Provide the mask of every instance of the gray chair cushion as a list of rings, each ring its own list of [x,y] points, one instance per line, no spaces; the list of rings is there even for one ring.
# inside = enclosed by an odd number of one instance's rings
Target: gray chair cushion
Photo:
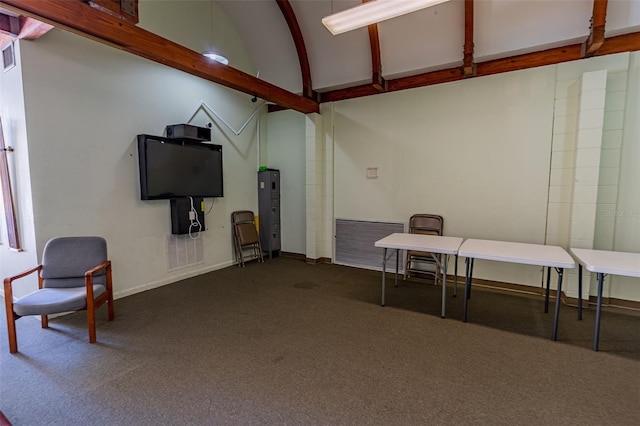
[[[20,316],[37,315],[47,315],[55,313],[74,311],[82,309],[86,307],[86,289],[84,285],[82,287],[64,288],[45,288],[38,290],[23,297],[14,302],[13,311]],[[93,284],[94,298],[106,292],[106,287],[102,285]]]
[[[42,258],[42,270],[41,274],[46,283],[46,287],[54,287],[84,286],[84,273],[107,260],[107,248],[106,239],[99,237],[62,237],[50,240],[45,246]],[[66,279],[75,277],[82,278],[80,284]],[[105,275],[104,270],[97,273],[96,275]],[[53,279],[65,278],[65,280],[59,281]]]

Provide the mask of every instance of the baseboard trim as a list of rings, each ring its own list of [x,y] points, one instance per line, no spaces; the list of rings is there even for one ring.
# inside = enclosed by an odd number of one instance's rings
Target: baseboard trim
[[[544,296],[546,289],[545,287],[535,287],[526,285],[493,281],[480,279],[472,279],[473,285],[492,290],[511,292],[530,295]],[[616,310],[627,313],[636,313],[640,315],[640,301],[634,301],[612,298],[603,298],[601,305],[609,310]],[[578,299],[574,297],[568,297],[564,291],[561,295],[561,301],[565,306],[578,307]],[[582,305],[584,309],[595,308],[597,301],[597,296],[590,296],[588,300],[583,300]],[[555,289],[550,289],[550,298],[555,299],[557,292]],[[458,277],[458,283],[464,284],[464,277]]]
[[[640,315],[640,302],[614,298],[603,297],[602,302],[602,307],[610,311],[616,311],[626,313],[632,313]],[[582,305],[583,309],[595,309],[597,302],[597,296],[589,296],[589,300],[583,300]],[[574,307],[578,307],[578,299],[573,297],[568,297],[563,293],[562,299],[563,304]]]
[[[114,292],[114,300],[160,287],[187,279],[231,266],[237,264],[233,261],[227,261],[215,265],[211,265],[201,268],[185,271],[181,273],[170,276],[163,279],[125,290]]]
[[[284,257],[299,260],[306,261],[306,257],[304,254],[289,252],[281,252],[281,256]]]
[[[306,258],[306,263],[309,264],[315,265],[318,264],[331,264],[332,262],[330,258],[322,257],[315,259],[310,258]]]

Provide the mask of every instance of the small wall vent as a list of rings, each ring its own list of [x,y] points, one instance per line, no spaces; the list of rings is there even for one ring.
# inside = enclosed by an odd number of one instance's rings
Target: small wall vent
[[[167,266],[168,271],[171,271],[199,264],[204,263],[203,248],[203,239],[201,236],[195,239],[190,237],[187,235],[167,235]]]

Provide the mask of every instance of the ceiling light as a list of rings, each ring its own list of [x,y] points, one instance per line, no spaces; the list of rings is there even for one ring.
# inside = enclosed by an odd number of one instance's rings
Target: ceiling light
[[[215,21],[214,6],[213,1],[209,1],[210,15],[210,21],[211,41],[210,48],[201,53],[211,60],[215,61],[224,65],[228,65],[229,61],[225,56],[218,51],[214,50],[218,47],[215,42]]]
[[[325,26],[334,36],[355,29],[363,27],[392,18],[413,12],[421,9],[439,4],[449,0],[376,0],[367,2],[349,9],[333,14],[322,19],[322,22]]]
[[[225,56],[221,55],[214,51],[209,50],[204,52],[203,51],[203,55],[208,58],[212,60],[216,61],[224,65],[228,65],[229,61],[228,60]]]

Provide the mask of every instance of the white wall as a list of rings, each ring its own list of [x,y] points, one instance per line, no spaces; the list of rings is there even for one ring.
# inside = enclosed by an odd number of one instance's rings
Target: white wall
[[[244,42],[220,6],[213,0],[151,0],[141,0],[139,4],[139,20],[138,26],[197,52],[212,50],[225,55],[229,61],[229,65],[250,74],[255,75],[256,71],[250,59]]]
[[[30,169],[28,161],[29,151],[25,118],[25,107],[22,94],[23,90],[22,65],[20,50],[21,42],[15,42],[15,49],[16,66],[4,72],[0,72],[0,115],[2,122],[5,145],[13,147],[14,151],[7,154],[14,208],[18,230],[18,237],[20,245],[23,251],[17,252],[9,248],[9,244],[4,209],[0,209],[0,277],[3,278],[28,269],[37,264],[37,255],[35,233],[33,225],[34,212],[31,197]],[[14,291],[14,296],[19,297],[27,293],[36,285],[36,281],[32,279],[24,289],[19,287]]]
[[[114,289],[117,297],[137,292],[231,264],[233,259],[230,223],[230,212],[245,208],[257,210],[256,167],[256,119],[252,120],[240,136],[236,136],[203,110],[199,111],[191,123],[199,126],[213,121],[213,141],[223,146],[225,198],[207,200],[206,232],[202,233],[205,262],[168,273],[166,240],[170,230],[169,201],[140,201],[136,135],[142,133],[163,135],[165,125],[186,122],[201,102],[205,102],[235,128],[240,128],[256,107],[248,96],[61,30],[53,30],[35,42],[23,42],[22,58],[29,154],[28,165],[31,175],[34,224],[22,224],[23,232],[34,227],[38,252],[49,238],[64,235],[102,235],[107,239],[114,268]]]
[[[612,232],[613,250],[640,252],[639,176],[640,146],[638,111],[640,96],[640,53],[602,57],[412,90],[350,100],[323,105],[320,124],[307,129],[307,138],[320,136],[331,155],[331,167],[323,170],[334,191],[320,201],[307,197],[307,211],[320,209],[325,202],[333,207],[333,217],[373,220],[406,221],[415,212],[437,212],[445,217],[445,234],[468,238],[498,239],[558,245],[569,249],[572,211],[570,200],[575,181],[573,171],[576,153],[578,88],[582,75],[599,70],[609,70],[602,136],[603,150],[621,151],[615,157],[603,152],[606,168],[619,168],[619,179],[612,180],[611,173],[603,173],[599,186],[609,188],[614,180],[619,185],[617,197],[606,197],[615,203],[606,207],[615,212],[615,228]],[[478,261],[474,276],[487,279],[539,286],[543,280],[540,268]],[[640,301],[638,279],[607,277],[610,298]],[[366,179],[367,167],[379,167],[378,179]],[[625,74],[628,78],[625,97],[618,94]],[[297,120],[290,118],[278,124],[298,128]],[[307,238],[318,239],[307,222]],[[307,168],[315,164],[307,151]],[[595,221],[603,221],[602,211],[597,211]],[[620,157],[619,167],[608,162]],[[306,123],[314,123],[313,116]]]
[[[267,121],[268,158],[266,166],[280,170],[281,188],[281,221],[283,225],[281,232],[281,243],[282,251],[299,254],[305,254],[306,244],[305,234],[306,230],[305,179],[305,116],[297,112],[288,110],[268,114]]]
[[[135,134],[144,133],[161,134],[166,124],[185,122],[202,99],[239,130],[256,107],[247,96],[56,29],[35,42],[21,41],[18,67],[0,77],[5,134],[17,151],[10,156],[24,253],[6,251],[6,231],[0,232],[0,271],[4,277],[34,263],[46,240],[55,235],[101,234],[109,239],[117,295],[122,296],[230,264],[232,260],[229,212],[239,209],[257,210],[256,179],[257,153],[256,118],[262,121],[261,138],[267,137],[261,157],[282,170],[291,197],[283,202],[283,212],[293,216],[283,222],[284,251],[304,252],[309,224],[300,224],[310,196],[299,185],[306,181],[308,159],[297,139],[308,132],[298,113],[284,112],[254,118],[239,137],[203,110],[196,115],[192,124],[214,123],[214,142],[224,145],[225,198],[214,202],[204,235],[205,263],[178,271],[167,272],[165,240],[170,230],[168,201],[139,201]],[[545,243],[553,127],[554,101],[560,68],[577,67],[581,73],[601,69],[597,61],[587,60],[323,105],[318,134],[332,164],[323,178],[334,190],[319,204],[332,206],[334,217],[403,221],[416,211],[444,214],[446,235]],[[616,218],[613,248],[619,250],[640,252],[638,233],[638,143],[639,59],[631,53],[616,211],[631,212]],[[476,277],[535,285],[541,284],[540,268],[488,263],[476,266]],[[612,278],[611,297],[640,301],[637,281]],[[379,167],[379,179],[366,180],[366,167]],[[26,106],[18,99],[23,84]],[[307,164],[297,163],[302,156]]]
[[[638,119],[640,115],[640,52],[635,52],[630,55],[629,74],[627,85],[626,110],[620,160],[620,171],[617,204],[615,211],[615,228],[613,250],[640,253],[640,123]],[[610,297],[640,301],[640,279],[614,276],[611,280],[610,289]]]
[[[512,73],[335,103],[334,139],[335,143],[335,217],[406,222],[413,213],[432,213],[444,216],[444,231],[445,235],[539,243],[544,243],[549,179],[550,149],[550,133],[552,128],[555,73],[553,66]],[[474,277],[529,284],[540,283],[540,268],[491,262],[476,262]],[[367,167],[378,167],[379,178],[367,179]]]
[[[565,63],[557,65],[556,102],[554,122],[547,244],[605,250],[640,252],[639,225],[640,220],[636,170],[640,161],[637,112],[638,98],[638,52],[612,55]],[[639,301],[638,279],[610,276],[605,280],[604,297]],[[577,297],[578,273],[575,269],[568,271],[563,289],[568,296]],[[594,91],[583,92],[585,75],[590,79],[597,75],[605,75],[605,80],[598,87],[602,88],[597,98],[593,96]],[[586,273],[583,285],[585,298],[596,294],[597,284],[594,277]]]

